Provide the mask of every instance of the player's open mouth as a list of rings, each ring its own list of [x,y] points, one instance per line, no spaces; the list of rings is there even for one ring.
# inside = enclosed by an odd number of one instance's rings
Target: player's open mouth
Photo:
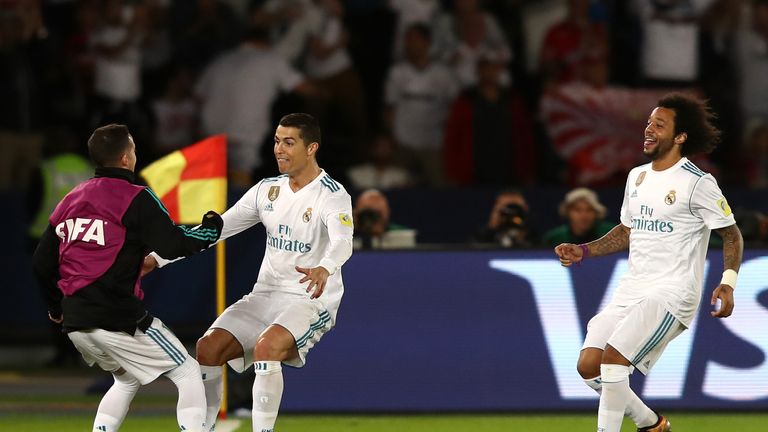
[[[650,147],[654,146],[656,143],[657,142],[655,138],[650,137],[646,137],[643,144],[644,148],[644,149],[648,149]]]

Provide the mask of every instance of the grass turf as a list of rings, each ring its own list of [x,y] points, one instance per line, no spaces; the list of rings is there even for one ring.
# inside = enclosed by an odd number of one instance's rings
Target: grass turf
[[[434,431],[447,432],[484,431],[488,432],[518,430],[530,432],[552,432],[591,431],[595,429],[595,416],[591,414],[521,414],[501,415],[421,415],[403,416],[317,415],[284,415],[279,418],[276,429],[281,432],[296,432],[300,431],[327,432],[349,431],[354,432],[429,432]],[[764,432],[768,423],[768,414],[738,413],[719,414],[701,413],[671,413],[670,418],[675,432],[712,432],[726,430],[745,432]],[[53,415],[33,414],[0,414],[0,431],[33,432],[49,430],[60,432],[80,432],[91,428],[92,416],[81,414],[74,415],[60,414]],[[120,431],[127,432],[145,432],[178,430],[173,416],[129,415]],[[237,432],[247,432],[251,430],[250,421],[245,419]],[[636,431],[628,419],[622,428],[623,432]]]

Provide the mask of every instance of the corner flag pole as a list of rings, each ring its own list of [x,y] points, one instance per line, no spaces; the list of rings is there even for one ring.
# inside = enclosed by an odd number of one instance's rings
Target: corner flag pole
[[[225,272],[226,268],[225,241],[220,241],[216,246],[216,313],[217,317],[223,313],[226,307],[226,276]],[[222,375],[223,393],[218,417],[223,419],[226,418],[228,407],[228,401],[227,396],[228,392],[227,379],[227,363],[222,366]]]

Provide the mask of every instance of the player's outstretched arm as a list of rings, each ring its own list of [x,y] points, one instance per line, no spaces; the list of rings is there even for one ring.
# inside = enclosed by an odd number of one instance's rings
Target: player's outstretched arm
[[[620,223],[601,238],[586,244],[588,252],[588,256],[601,256],[625,250],[629,248],[630,228]]]
[[[724,318],[729,316],[733,313],[734,303],[733,292],[735,288],[738,271],[742,260],[743,252],[743,238],[736,224],[733,225],[715,230],[723,239],[724,270],[722,279],[720,283],[713,291],[710,304],[715,305],[719,299],[721,301],[720,307],[716,310],[711,312],[712,317]]]
[[[599,239],[585,244],[577,245],[570,243],[564,243],[557,246],[554,250],[563,266],[568,266],[581,261],[585,258],[591,256],[600,256],[624,250],[629,247],[629,240],[630,228],[622,224],[619,224],[605,235]]]

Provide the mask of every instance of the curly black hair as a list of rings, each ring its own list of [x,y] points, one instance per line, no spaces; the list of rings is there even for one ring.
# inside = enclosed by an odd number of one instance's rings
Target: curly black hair
[[[701,100],[694,96],[681,93],[672,93],[666,95],[659,100],[657,106],[673,110],[675,114],[675,136],[682,133],[686,134],[687,138],[681,147],[681,156],[686,156],[701,153],[711,153],[720,142],[721,131],[711,123],[717,117],[705,100]]]

